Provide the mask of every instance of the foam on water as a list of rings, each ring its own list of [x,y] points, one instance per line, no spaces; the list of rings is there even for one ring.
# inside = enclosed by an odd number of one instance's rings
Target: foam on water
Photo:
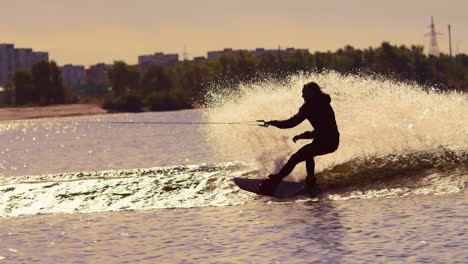
[[[247,164],[235,163],[224,163],[215,165],[195,165],[142,169],[54,174],[39,176],[26,176],[12,177],[0,179],[0,217],[8,217],[33,214],[60,213],[85,213],[130,210],[147,210],[161,208],[179,208],[234,205],[243,203],[253,197],[249,193],[241,191],[233,185],[232,176],[250,175],[253,171]]]
[[[12,217],[24,215],[59,213],[88,213],[130,210],[150,210],[166,208],[184,208],[280,202],[303,202],[317,199],[305,196],[288,199],[274,199],[243,191],[233,184],[233,177],[258,177],[259,172],[253,163],[229,162],[210,165],[196,165],[165,167],[142,169],[54,174],[39,176],[19,176],[0,179],[0,217]],[[333,200],[364,199],[379,197],[392,197],[422,194],[444,194],[466,192],[466,171],[459,173],[455,170],[432,172],[414,177],[369,178],[365,179],[351,175],[352,181],[337,179],[321,182],[322,190],[319,199]],[[339,168],[323,173],[348,175]]]

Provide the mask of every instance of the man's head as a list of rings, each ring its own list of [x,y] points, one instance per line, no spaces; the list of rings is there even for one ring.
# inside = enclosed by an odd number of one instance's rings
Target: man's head
[[[312,82],[305,84],[303,87],[302,93],[302,97],[303,97],[305,102],[309,102],[319,95],[323,93],[322,92],[318,84],[314,82]]]

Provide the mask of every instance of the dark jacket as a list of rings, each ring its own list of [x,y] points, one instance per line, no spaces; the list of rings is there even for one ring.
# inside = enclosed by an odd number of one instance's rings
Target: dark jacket
[[[281,121],[274,121],[271,125],[281,128],[291,128],[296,126],[303,122],[306,118],[310,122],[314,129],[315,130],[303,133],[304,138],[315,138],[315,140],[335,141],[340,139],[334,112],[330,104],[331,100],[330,95],[324,94],[316,97],[311,102],[307,102],[299,108],[299,112],[289,119]]]

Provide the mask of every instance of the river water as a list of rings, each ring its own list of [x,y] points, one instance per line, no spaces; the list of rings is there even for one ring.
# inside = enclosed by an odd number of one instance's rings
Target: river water
[[[295,77],[283,84],[267,83],[245,85],[235,94],[215,90],[206,109],[155,113],[124,114],[32,120],[0,123],[0,263],[247,263],[468,263],[467,214],[468,210],[467,99],[461,94],[444,94],[423,90],[416,86],[369,78],[327,74]],[[311,79],[318,81],[331,96],[341,134],[341,145],[336,153],[317,158],[317,178],[321,191],[318,197],[297,197],[284,200],[258,196],[239,190],[231,181],[236,176],[261,177],[276,170],[290,154],[307,142],[293,143],[290,136],[310,128],[304,125],[289,131],[241,124],[197,124],[203,122],[235,122],[289,117],[300,105],[300,86]],[[302,181],[305,174],[303,166],[299,166],[287,180]],[[165,122],[190,123],[196,124],[169,124]]]

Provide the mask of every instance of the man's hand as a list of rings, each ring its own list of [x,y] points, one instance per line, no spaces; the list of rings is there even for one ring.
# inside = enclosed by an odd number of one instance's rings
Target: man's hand
[[[278,121],[276,120],[272,120],[270,121],[265,121],[264,124],[266,126],[271,126],[269,125],[274,126],[275,126],[275,128]]]
[[[299,140],[302,139],[301,135],[297,135],[295,136],[294,136],[292,140],[293,140],[294,144],[295,143]]]

